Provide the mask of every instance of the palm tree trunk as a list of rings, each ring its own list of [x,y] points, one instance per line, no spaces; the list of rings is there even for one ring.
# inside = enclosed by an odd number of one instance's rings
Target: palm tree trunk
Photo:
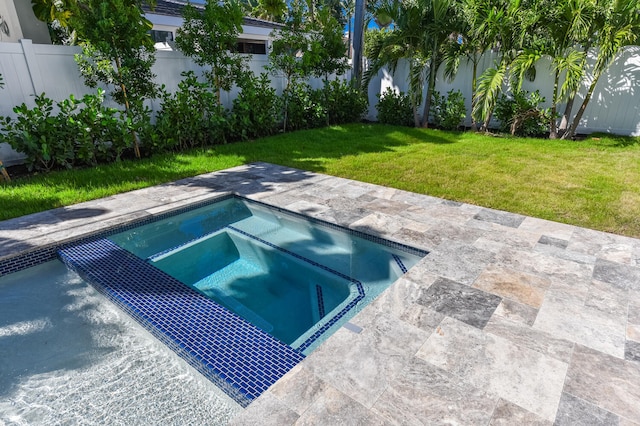
[[[471,130],[475,132],[478,130],[476,120],[473,112],[475,109],[475,95],[477,84],[477,78],[476,73],[477,75],[478,58],[474,57],[472,61],[472,71],[471,96]]]
[[[567,130],[569,125],[569,121],[571,116],[572,110],[577,93],[579,90],[579,85],[571,95],[568,100],[560,123],[559,130],[560,135],[562,139],[566,139],[569,136],[571,136]],[[582,60],[581,67],[584,68],[587,55],[591,45],[590,42],[585,45],[584,50],[585,55]]]
[[[574,118],[570,127],[566,133],[562,138],[567,138],[575,136],[576,130],[590,100],[598,80],[599,76],[594,76],[594,79],[590,86],[584,99],[579,109]]]
[[[284,104],[283,131],[285,134],[287,130],[288,112],[288,99],[289,93],[288,93],[290,86],[291,79],[291,75],[289,73],[286,78],[286,86],[283,93],[284,99]]]
[[[431,104],[431,100],[435,88],[436,66],[436,55],[435,48],[430,60],[429,71],[429,79],[423,114],[422,121],[422,127],[428,128],[429,117]]]
[[[569,125],[569,120],[575,99],[575,95],[572,95],[568,100],[563,114],[561,120],[558,130],[561,138],[565,138],[566,131]]]
[[[480,129],[483,132],[488,133],[489,125],[490,122],[492,118],[493,111],[494,110],[490,111]]]
[[[414,126],[417,128],[419,128],[421,123],[420,124],[420,119],[418,111],[418,104],[417,106],[415,101],[413,102],[412,103],[412,107],[414,119]]]
[[[556,117],[557,111],[557,99],[558,89],[559,71],[560,70],[556,69],[554,77],[554,85],[552,98],[552,102],[550,122],[550,130],[549,139],[557,139],[558,135],[557,130],[557,121]]]
[[[6,181],[9,182],[11,181],[10,177],[6,169],[1,160],[0,161],[0,170],[1,174]]]
[[[353,15],[349,14],[348,19],[348,43],[347,56],[350,60],[352,57],[352,21],[351,23],[352,16]]]

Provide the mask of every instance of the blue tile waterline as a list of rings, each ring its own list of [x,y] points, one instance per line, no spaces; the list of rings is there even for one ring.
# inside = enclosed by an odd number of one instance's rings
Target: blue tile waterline
[[[325,313],[325,308],[323,296],[322,287],[321,286],[316,284],[316,293],[318,301],[318,309],[319,315],[321,319],[325,316],[326,312]]]
[[[395,254],[391,255],[402,272],[404,274],[408,271],[406,267],[402,261],[400,257]]]
[[[228,193],[165,212],[147,217],[135,219],[123,224],[95,233],[91,233],[73,240],[25,252],[0,260],[0,276],[6,275],[15,272],[55,259],[58,249],[84,241],[88,241],[100,239],[140,226],[148,224],[225,200],[234,198],[266,207],[301,218],[318,225],[342,231],[355,236],[421,257],[428,255],[428,251],[368,234],[339,225],[259,201],[246,198],[232,193]]]
[[[329,321],[324,324],[296,349],[303,352],[319,339],[326,331],[334,325],[346,315],[362,300],[365,298],[365,292],[362,283],[358,280],[348,276],[340,272],[298,254],[269,242],[259,237],[253,235],[230,225],[227,228],[246,236],[303,261],[313,266],[324,270],[330,273],[338,276],[350,282],[357,287],[358,295],[334,316]]]
[[[99,239],[60,249],[58,253],[61,260],[127,313],[241,405],[246,406],[305,357],[300,352],[281,342],[220,305],[106,239]]]

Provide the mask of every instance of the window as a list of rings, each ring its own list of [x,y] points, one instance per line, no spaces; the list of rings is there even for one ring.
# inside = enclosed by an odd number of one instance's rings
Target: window
[[[256,40],[239,40],[236,45],[235,51],[238,53],[255,54],[263,54],[263,55],[267,53],[266,48],[266,41]]]
[[[170,31],[151,30],[150,35],[152,39],[155,43],[162,42],[170,42],[174,40],[173,33]]]

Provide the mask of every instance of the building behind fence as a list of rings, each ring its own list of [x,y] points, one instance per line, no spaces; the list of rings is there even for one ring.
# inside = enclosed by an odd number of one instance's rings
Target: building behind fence
[[[0,116],[11,116],[13,107],[24,103],[34,107],[34,96],[44,93],[56,102],[65,99],[72,95],[79,97],[95,91],[85,86],[74,59],[74,54],[81,52],[78,47],[41,44],[33,44],[29,39],[22,39],[17,43],[0,43],[0,73],[4,77],[5,87],[0,92]],[[640,47],[635,46],[626,49],[613,63],[608,73],[602,76],[578,128],[578,133],[608,132],[623,135],[640,136]],[[153,72],[157,75],[156,82],[165,85],[168,91],[175,91],[181,79],[181,72],[191,70],[200,73],[202,69],[189,58],[176,51],[157,51]],[[367,119],[376,120],[377,95],[390,87],[396,90],[407,92],[407,67],[401,64],[393,75],[384,69],[372,80],[368,89],[369,109]],[[471,103],[471,68],[463,65],[453,82],[447,82],[442,75],[438,76],[436,90],[443,94],[451,90],[460,90],[465,97],[468,111]],[[549,62],[542,60],[536,66],[536,79],[523,85],[524,90],[532,91],[537,89],[550,101],[552,90],[552,72]],[[6,144],[0,144],[0,157],[7,166],[21,162],[21,155],[15,152]],[[253,55],[249,68],[257,74],[263,72],[268,60],[268,55]],[[280,94],[285,84],[284,77],[272,76],[272,85]],[[223,95],[224,106],[230,107],[237,91],[233,90]],[[584,81],[584,86],[574,105],[574,114],[579,107],[589,82]],[[492,65],[495,58],[489,54],[485,56],[479,70]],[[160,106],[158,101],[150,101],[151,110],[157,111]],[[314,79],[310,82],[313,87],[318,87],[322,84],[320,80]],[[561,104],[559,112],[565,108]],[[469,117],[466,124],[470,124]]]

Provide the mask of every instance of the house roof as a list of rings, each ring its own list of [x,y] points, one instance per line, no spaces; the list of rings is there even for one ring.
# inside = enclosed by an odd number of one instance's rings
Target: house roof
[[[187,3],[186,1],[174,0],[157,0],[156,6],[153,10],[145,4],[142,6],[145,13],[168,16],[175,17],[182,17],[182,12]],[[261,19],[245,16],[243,19],[243,25],[250,25],[255,27],[272,28],[281,28],[285,25]],[[204,9],[204,4],[191,3],[191,5],[198,9]]]

